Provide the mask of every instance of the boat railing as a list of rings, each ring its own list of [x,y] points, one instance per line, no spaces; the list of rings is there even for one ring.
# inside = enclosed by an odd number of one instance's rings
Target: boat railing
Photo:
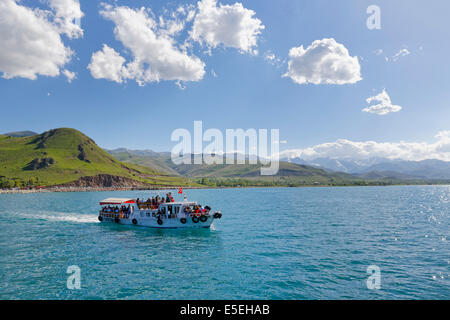
[[[185,217],[199,217],[203,215],[209,216],[210,215],[210,211],[206,211],[208,212],[195,212],[181,213],[185,215]]]
[[[127,219],[130,217],[131,213],[129,212],[125,212],[121,211],[117,212],[105,212],[102,210],[99,211],[100,216],[107,218],[116,218]]]
[[[157,210],[159,207],[159,205],[152,205],[148,203],[140,203],[138,204],[137,205],[138,209],[141,210]]]

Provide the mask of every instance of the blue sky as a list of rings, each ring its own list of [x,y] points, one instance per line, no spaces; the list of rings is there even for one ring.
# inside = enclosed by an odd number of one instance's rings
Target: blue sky
[[[423,1],[278,1],[259,0],[241,1],[244,8],[253,10],[265,29],[257,37],[257,56],[222,44],[207,51],[206,46],[194,42],[190,52],[205,64],[205,73],[201,80],[184,82],[185,89],[180,89],[174,81],[149,82],[140,87],[132,78],[120,83],[102,79],[94,79],[88,67],[94,53],[100,51],[105,43],[130,61],[134,56],[113,33],[115,23],[98,13],[103,7],[100,1],[81,0],[83,37],[70,39],[62,33],[61,40],[76,54],[61,68],[76,72],[76,77],[70,84],[64,76],[39,76],[34,80],[18,77],[0,79],[1,132],[28,130],[40,132],[59,127],[70,127],[78,129],[94,139],[101,146],[107,148],[123,147],[167,151],[175,144],[170,141],[170,133],[177,128],[192,129],[194,120],[202,120],[205,128],[280,128],[280,138],[288,142],[280,147],[286,149],[304,148],[341,139],[357,141],[397,142],[401,141],[434,143],[437,132],[450,130],[450,88],[448,54],[450,47],[448,14],[450,7],[449,1],[436,1],[431,4]],[[362,80],[347,84],[298,84],[288,77],[281,77],[288,71],[289,49],[301,46],[307,49],[315,40],[332,38],[347,49],[351,57],[358,57]],[[134,9],[146,6],[157,16],[176,10],[180,4],[197,6],[197,1],[119,1],[103,1],[114,6],[124,6]],[[384,88],[389,95],[393,105],[402,106],[400,111],[382,115],[361,111],[370,105],[365,100],[380,93]],[[369,30],[366,26],[367,6],[377,4],[381,10],[381,30]],[[281,61],[274,66],[263,57],[272,52]],[[192,25],[188,23],[176,39],[185,39]],[[393,62],[393,55],[405,48],[410,53]],[[36,8],[36,1],[20,1],[19,5]],[[218,3],[232,5],[236,2],[223,0]],[[38,7],[49,9],[44,0]]]

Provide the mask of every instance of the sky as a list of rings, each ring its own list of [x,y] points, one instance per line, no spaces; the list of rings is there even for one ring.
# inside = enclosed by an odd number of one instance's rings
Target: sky
[[[176,144],[170,140],[171,133],[179,127],[193,131],[193,120],[202,120],[204,129],[280,129],[281,150],[287,155],[309,157],[350,155],[356,157],[382,156],[415,160],[436,158],[450,161],[450,88],[448,54],[450,48],[448,16],[450,1],[338,1],[260,0],[236,1],[82,0],[2,0],[0,7],[0,133],[27,130],[38,132],[61,127],[76,128],[92,138],[102,147],[111,149],[120,147],[168,151]],[[379,28],[369,29],[367,23],[375,12],[366,12],[372,4],[379,8]]]

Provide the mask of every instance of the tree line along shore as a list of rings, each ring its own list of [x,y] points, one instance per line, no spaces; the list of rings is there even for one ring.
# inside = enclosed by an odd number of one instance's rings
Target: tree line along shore
[[[38,193],[61,192],[91,192],[114,191],[143,191],[166,190],[178,190],[179,188],[174,186],[144,187],[78,187],[68,186],[64,187],[58,186],[51,186],[49,187],[25,188],[0,189],[0,194],[23,194]],[[426,183],[422,182],[412,183],[405,183],[399,182],[385,183],[346,184],[326,185],[327,184],[293,185],[243,185],[223,186],[213,185],[193,186],[182,186],[183,189],[218,189],[241,188],[289,188],[293,187],[297,188],[306,187],[351,187],[364,186],[368,187],[372,186],[388,186],[411,185],[419,186],[440,185],[450,185],[450,181],[440,181],[436,182],[430,182]]]

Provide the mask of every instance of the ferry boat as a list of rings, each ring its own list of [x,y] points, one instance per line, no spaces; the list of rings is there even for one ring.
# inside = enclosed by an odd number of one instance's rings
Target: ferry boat
[[[132,225],[155,228],[210,228],[214,220],[222,217],[221,211],[212,211],[208,205],[203,208],[196,202],[189,201],[185,198],[184,202],[169,202],[152,205],[147,202],[138,202],[134,199],[126,198],[106,198],[99,203],[102,208],[99,212],[98,220],[101,222],[107,222],[119,224]]]

